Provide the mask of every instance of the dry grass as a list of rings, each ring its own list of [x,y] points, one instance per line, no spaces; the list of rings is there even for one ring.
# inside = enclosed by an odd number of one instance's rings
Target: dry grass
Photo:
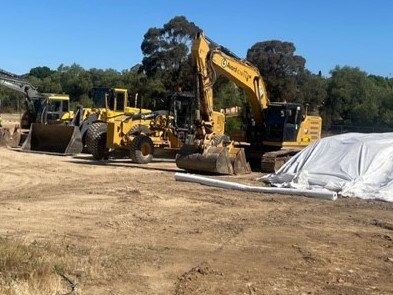
[[[26,245],[20,242],[0,238],[0,294],[9,295],[65,294],[70,291],[69,283],[60,275],[65,273],[67,266],[67,262],[64,258],[59,256],[60,253],[54,253],[50,246],[42,245],[36,242]]]

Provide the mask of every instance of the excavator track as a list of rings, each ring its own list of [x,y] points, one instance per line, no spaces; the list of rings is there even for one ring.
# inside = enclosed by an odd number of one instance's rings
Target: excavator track
[[[266,152],[262,155],[261,162],[261,172],[266,173],[274,173],[278,171],[289,159],[300,151],[300,149],[283,149],[276,151]]]

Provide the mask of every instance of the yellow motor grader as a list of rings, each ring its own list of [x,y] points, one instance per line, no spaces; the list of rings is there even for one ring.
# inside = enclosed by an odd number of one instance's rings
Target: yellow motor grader
[[[186,93],[175,93],[166,98],[167,109],[156,111],[144,111],[137,113],[129,114],[125,114],[103,124],[98,124],[92,125],[87,136],[87,148],[96,160],[100,160],[107,159],[112,152],[121,150],[127,152],[132,161],[139,164],[145,164],[152,161],[155,148],[164,149],[179,149],[185,140],[191,124],[193,120],[192,115],[194,96]]]

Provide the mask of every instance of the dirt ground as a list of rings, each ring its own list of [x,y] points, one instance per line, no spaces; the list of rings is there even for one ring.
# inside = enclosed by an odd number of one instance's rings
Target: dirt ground
[[[242,294],[393,294],[393,203],[355,199],[341,199],[330,201],[301,197],[240,192],[175,181],[174,173],[178,171],[174,162],[159,160],[147,165],[138,166],[125,159],[96,162],[88,155],[65,157],[20,152],[0,147],[0,237],[31,243],[44,243],[61,250],[75,261],[74,270],[66,275],[77,284],[77,294]],[[258,184],[255,180],[259,173],[239,177],[242,183]],[[230,177],[219,178],[235,180]]]

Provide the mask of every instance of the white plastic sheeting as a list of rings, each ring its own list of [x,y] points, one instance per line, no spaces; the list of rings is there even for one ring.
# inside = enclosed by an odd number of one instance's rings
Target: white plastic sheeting
[[[336,192],[343,196],[352,197],[357,197],[365,199],[378,199],[393,202],[393,133],[366,134],[356,133],[348,133],[324,138],[306,148],[296,155],[281,167],[276,173],[266,175],[259,179],[277,186],[306,189],[325,189]]]

